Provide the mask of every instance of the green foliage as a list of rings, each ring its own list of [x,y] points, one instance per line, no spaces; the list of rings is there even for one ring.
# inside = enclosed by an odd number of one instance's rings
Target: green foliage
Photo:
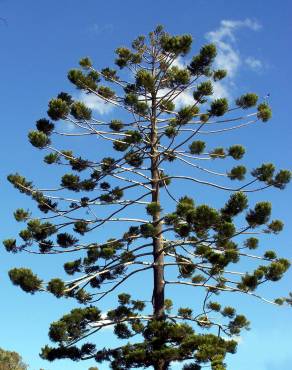
[[[271,183],[272,181],[275,170],[275,166],[271,163],[266,163],[268,164],[263,164],[262,166],[257,168],[252,171],[252,176],[256,177],[259,181],[263,181],[267,183]]]
[[[210,153],[210,157],[214,159],[218,158],[223,159],[227,156],[226,155],[224,148],[220,147],[216,148],[214,148]]]
[[[40,149],[44,148],[45,147],[49,144],[50,144],[50,140],[46,134],[44,132],[40,131],[30,131],[28,135],[29,140],[32,145]]]
[[[29,240],[33,239],[37,241],[42,241],[56,232],[56,227],[52,224],[49,222],[43,222],[43,223],[38,219],[32,219],[28,221],[27,225],[27,229],[26,229],[21,232],[20,231],[20,236],[25,240]]]
[[[68,115],[70,110],[69,106],[67,102],[59,98],[55,99],[52,99],[49,103],[49,108],[47,112],[48,115],[51,119],[56,121],[61,119],[65,119]]]
[[[193,95],[194,99],[201,102],[201,103],[206,101],[203,99],[202,98],[213,94],[213,87],[211,81],[205,81],[207,82],[203,82],[196,87],[198,88],[194,91]]]
[[[266,251],[264,255],[264,259],[265,258],[272,260],[276,258],[277,258],[277,256],[275,252],[273,251]]]
[[[26,268],[14,268],[9,271],[9,277],[13,284],[20,287],[20,288],[26,292],[33,294],[41,289],[42,281],[37,276],[33,274],[31,270]]]
[[[81,259],[76,260],[71,262],[66,262],[64,265],[64,269],[68,275],[72,275],[77,272],[80,272],[81,270]]]
[[[121,152],[123,152],[128,149],[130,144],[127,143],[123,140],[118,140],[114,141],[113,147],[116,151]]]
[[[235,309],[229,306],[225,306],[227,307],[223,307],[225,308],[221,311],[222,315],[227,317],[232,318],[235,316]]]
[[[275,176],[273,182],[273,186],[283,190],[286,186],[291,180],[291,171],[287,170],[280,170]]]
[[[189,147],[191,154],[202,154],[204,150],[206,145],[205,142],[201,141],[193,141],[189,146]]]
[[[280,220],[273,220],[268,226],[266,230],[267,233],[272,233],[277,234],[283,230],[284,225],[282,221]]]
[[[205,232],[206,231],[215,225],[218,221],[218,217],[219,217],[218,213],[215,209],[210,207],[207,205],[201,205],[196,207],[193,211],[188,213],[187,216],[187,221],[193,226],[195,231],[199,233],[201,232]]]
[[[141,55],[138,53],[132,53],[129,48],[121,47],[119,48],[117,48],[116,51],[117,57],[115,61],[116,65],[122,69],[128,65],[135,64],[137,64],[141,62]]]
[[[78,243],[78,239],[71,235],[65,232],[66,233],[61,233],[57,234],[57,241],[58,245],[64,248],[71,247],[75,244]]]
[[[92,66],[92,62],[89,57],[85,57],[81,59],[80,59],[79,63],[81,67],[85,68],[85,69],[93,67]]]
[[[162,211],[160,204],[155,202],[151,202],[153,203],[148,204],[146,208],[146,210],[148,214],[153,216],[158,213]]]
[[[11,351],[7,351],[1,348],[0,349],[0,369],[3,370],[27,370],[28,366],[24,363],[21,357],[17,352]]]
[[[189,212],[194,210],[194,203],[193,199],[187,196],[183,196],[185,197],[180,198],[178,203],[176,207],[176,214],[180,216],[183,216],[188,214]]]
[[[197,114],[199,110],[197,106],[189,105],[191,106],[186,106],[182,108],[179,110],[177,115],[176,122],[177,124],[182,125],[186,124]]]
[[[239,145],[234,145],[228,148],[228,155],[232,157],[233,159],[238,160],[242,158],[244,156],[245,152],[245,148],[243,146]]]
[[[210,106],[209,113],[212,116],[221,116],[225,114],[228,110],[228,102],[226,98],[219,98],[221,99],[216,99],[213,101],[212,102]]]
[[[142,134],[135,130],[129,130],[124,133],[128,136],[126,136],[125,141],[126,142],[130,144],[137,144],[141,142],[142,140]]]
[[[183,317],[186,318],[191,318],[193,311],[192,313],[192,309],[188,308],[179,308],[178,313],[178,315]]]
[[[239,192],[232,194],[226,204],[221,210],[221,212],[224,216],[225,217],[233,217],[237,215],[247,208],[248,204],[248,200],[246,195],[242,192]]]
[[[188,53],[190,49],[192,42],[192,36],[190,35],[175,36],[171,36],[167,34],[165,34],[161,37],[160,42],[160,44],[164,52],[172,53],[176,55],[180,55],[180,54],[184,55]]]
[[[131,107],[133,111],[140,115],[146,115],[147,111],[148,111],[148,107],[147,103],[143,102],[144,101],[139,101],[138,97],[134,94],[131,93],[126,95],[124,100],[125,104]]]
[[[155,81],[153,77],[149,71],[141,70],[137,72],[136,77],[136,85],[143,88],[147,91],[152,93],[155,85]]]
[[[54,124],[48,120],[44,118],[43,119],[39,119],[36,123],[36,126],[37,130],[42,132],[47,136],[51,134],[54,129]]]
[[[75,85],[77,89],[82,89],[88,91],[96,90],[97,88],[97,84],[100,80],[99,75],[96,71],[91,71],[86,74],[85,74],[81,71],[77,69],[73,69],[68,72],[68,77],[69,81]]]
[[[82,235],[83,235],[88,231],[89,227],[88,228],[88,223],[82,220],[83,221],[76,221],[74,224],[74,231]]]
[[[166,127],[165,131],[164,131],[166,136],[169,138],[173,138],[174,137],[177,135],[177,131],[175,127],[176,126],[169,125],[171,126]]]
[[[210,68],[215,59],[217,53],[216,46],[213,44],[208,44],[203,46],[200,50],[199,54],[193,58],[188,68],[193,76],[202,75],[208,76],[210,73]]]
[[[207,306],[209,309],[214,311],[219,312],[221,308],[221,305],[219,303],[215,302],[209,302]]]
[[[66,286],[64,282],[60,279],[57,278],[50,280],[47,286],[47,290],[53,294],[58,298],[62,297],[64,294],[64,293]]]
[[[17,252],[16,239],[7,239],[3,241],[3,244],[7,252],[17,253],[15,252]]]
[[[57,163],[59,159],[59,155],[56,153],[50,153],[44,157],[44,162],[48,164],[50,164]]]
[[[123,294],[119,294],[118,297],[119,304],[126,305],[130,303],[131,296],[130,295],[126,293],[121,293]]]
[[[71,174],[64,174],[61,180],[61,186],[67,188],[68,190],[79,191],[80,188],[79,185],[80,180],[79,176]]]
[[[241,165],[239,166],[233,167],[230,172],[227,173],[228,177],[232,180],[244,180],[245,178],[246,171],[246,167],[245,167]]]
[[[69,106],[73,103],[73,99],[71,95],[65,92],[60,92],[57,96],[57,98],[62,100],[68,104]]]
[[[113,99],[115,95],[115,92],[108,87],[104,86],[100,86],[97,91],[99,95],[107,99]]]
[[[248,93],[248,94],[243,95],[239,98],[236,101],[236,105],[240,107],[241,108],[246,109],[252,107],[256,105],[258,100],[258,96],[256,94],[252,93]]]
[[[140,230],[141,234],[146,238],[151,237],[155,235],[155,228],[153,224],[149,223],[141,225]]]
[[[89,164],[90,165],[89,161],[85,160],[80,157],[78,158],[73,158],[69,160],[69,164],[71,165],[72,170],[78,171],[79,172],[83,171],[88,168]]]
[[[176,66],[172,66],[168,71],[167,76],[168,80],[169,81],[165,84],[169,86],[167,87],[172,87],[186,85],[190,82],[190,74],[188,70],[189,69],[181,69]],[[169,104],[174,104],[171,102],[169,102]],[[168,110],[172,110],[174,109],[170,109]]]
[[[90,120],[92,114],[91,109],[88,108],[83,102],[77,101],[71,105],[71,110],[70,112],[73,117],[78,120]]]
[[[222,69],[220,69],[215,71],[214,70],[213,77],[213,78],[215,82],[221,80],[227,76],[227,71]]]
[[[249,323],[245,316],[241,315],[238,315],[229,323],[229,327],[231,334],[238,334],[240,333],[240,329],[244,328],[248,328],[249,327]]]
[[[111,69],[107,67],[101,70],[101,72],[106,81],[118,80],[119,79],[117,75],[117,71],[113,69]]]
[[[200,121],[203,123],[209,122],[208,121],[210,117],[210,115],[208,114],[201,114],[200,117]]]
[[[127,163],[131,166],[136,167],[141,167],[143,163],[143,158],[140,154],[133,151],[130,151],[125,155],[125,159]]]
[[[290,263],[288,260],[284,259],[278,259],[277,261],[273,262],[269,265],[265,275],[265,278],[272,281],[277,281],[281,279],[283,275],[288,269],[290,267]]]
[[[256,204],[254,209],[249,211],[246,217],[246,220],[251,227],[255,227],[267,223],[270,217],[271,211],[271,203],[267,202],[260,202]]]
[[[244,243],[245,246],[249,249],[254,249],[258,248],[258,242],[259,242],[257,238],[251,237],[247,239],[246,239]]]
[[[267,103],[260,103],[257,108],[258,112],[257,117],[263,121],[263,122],[267,122],[272,116],[272,112],[271,109]]]
[[[28,210],[25,210],[21,208],[17,209],[14,213],[14,216],[15,220],[19,222],[24,221],[26,221],[30,216],[30,214]]]
[[[166,299],[164,300],[164,304],[165,310],[169,313],[170,313],[173,307],[173,303],[171,299]]]
[[[91,306],[81,309],[73,309],[69,314],[65,315],[58,321],[52,323],[50,327],[49,334],[50,339],[54,342],[59,342],[61,343],[76,339],[86,333],[86,330],[88,323],[98,321],[100,318],[101,312],[96,307]]]

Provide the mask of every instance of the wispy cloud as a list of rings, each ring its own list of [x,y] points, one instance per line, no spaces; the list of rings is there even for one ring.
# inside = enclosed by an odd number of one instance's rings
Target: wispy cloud
[[[241,28],[248,28],[254,31],[256,31],[262,28],[262,27],[256,20],[252,20],[248,18],[244,20],[222,20],[220,23],[220,27],[217,29],[213,31],[208,32],[207,35],[213,42],[221,42],[222,40],[227,38],[234,42],[236,40],[234,32],[235,31]]]
[[[242,58],[237,43],[236,32],[240,29],[245,28],[255,32],[261,29],[261,25],[256,21],[248,18],[244,20],[222,20],[218,28],[209,32],[205,35],[208,41],[216,44],[217,48],[217,56],[215,64],[216,68],[227,70],[228,76],[224,81],[216,83],[214,87],[216,97],[224,96],[229,97],[232,95],[232,90],[234,86],[234,80],[238,73],[238,71],[242,64]],[[256,70],[260,68],[262,64],[260,60],[259,60],[251,56],[244,60],[245,64],[252,70]]]
[[[214,94],[212,95],[212,99],[222,98],[220,97],[232,98],[234,90],[236,86],[235,81],[239,71],[243,65],[254,71],[258,71],[262,68],[263,64],[260,60],[252,56],[242,58],[241,54],[238,47],[238,41],[236,33],[240,30],[244,28],[254,32],[259,30],[263,27],[256,21],[248,18],[244,20],[222,20],[218,28],[207,33],[205,36],[208,41],[216,44],[217,48],[217,57],[215,63],[215,69],[227,69],[228,74],[226,79],[213,83]],[[192,95],[188,92],[180,95],[175,101],[178,108],[187,104],[192,104],[193,100]],[[180,68],[185,68],[188,62],[179,57],[173,64]]]
[[[245,64],[246,62],[247,66],[251,68],[252,70],[257,71],[261,70],[263,67],[263,62],[258,59],[250,56],[245,59]]]
[[[230,86],[221,82],[217,82],[213,83],[213,92],[212,99],[216,99],[224,97],[230,99],[231,97]]]
[[[104,115],[109,114],[114,108],[113,104],[107,103],[97,96],[92,94],[87,94],[83,92],[81,92],[79,97],[79,101],[80,100],[86,104],[86,106],[94,111],[98,112],[99,114]]]
[[[93,24],[92,24],[86,29],[86,33],[88,33],[92,35],[98,35],[106,33],[110,33],[113,32],[114,28],[114,25],[110,23],[105,24],[95,23]]]

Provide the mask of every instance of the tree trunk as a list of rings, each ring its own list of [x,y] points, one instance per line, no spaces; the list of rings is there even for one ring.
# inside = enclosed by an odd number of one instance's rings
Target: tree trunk
[[[153,314],[158,319],[164,319],[164,313],[164,258],[162,238],[162,225],[160,211],[157,211],[153,216],[153,223],[155,227],[155,231],[156,236],[153,237],[153,253],[154,264],[153,272],[154,276],[153,299]],[[152,148],[151,153],[151,166],[152,188],[152,201],[159,204],[160,200],[159,194],[160,186],[159,180],[160,176],[158,167],[160,158],[158,150],[156,118],[156,97],[152,96],[152,108],[151,131],[151,144]]]
[[[165,318],[164,302],[165,298],[164,293],[165,288],[164,275],[164,256],[163,247],[162,230],[161,213],[159,209],[152,216],[152,221],[155,228],[155,235],[153,238],[153,260],[154,264],[153,269],[153,293],[152,297],[153,311],[154,318],[157,320],[164,320]],[[160,205],[160,179],[159,166],[160,158],[158,146],[157,114],[156,106],[157,102],[157,97],[155,92],[152,95],[151,124],[151,177],[152,201]],[[153,368],[156,370],[167,370],[168,367],[165,360],[162,358],[153,364]],[[155,76],[155,63],[152,64],[152,76]]]

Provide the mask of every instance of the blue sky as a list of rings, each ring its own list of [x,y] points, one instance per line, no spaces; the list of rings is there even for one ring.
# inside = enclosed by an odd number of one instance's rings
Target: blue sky
[[[226,95],[232,98],[246,91],[256,91],[262,97],[269,93],[274,116],[270,122],[223,136],[213,137],[212,142],[219,146],[240,143],[247,147],[246,162],[251,168],[259,163],[273,161],[278,167],[291,168],[291,139],[292,129],[290,120],[291,96],[291,82],[290,73],[292,54],[288,41],[291,37],[292,26],[291,19],[292,6],[290,1],[223,1],[183,0],[179,1],[151,0],[147,2],[127,1],[62,0],[40,1],[0,0],[0,16],[7,21],[0,21],[1,57],[0,61],[1,117],[1,149],[0,188],[2,203],[0,236],[1,240],[17,233],[18,227],[12,215],[15,208],[29,206],[25,198],[16,192],[6,181],[7,174],[18,171],[29,178],[45,184],[53,179],[42,162],[42,154],[32,148],[27,141],[27,133],[34,125],[34,121],[45,114],[48,101],[60,91],[72,91],[66,77],[67,71],[76,65],[81,56],[90,55],[97,66],[102,67],[112,64],[114,50],[117,46],[126,45],[139,34],[147,33],[158,24],[163,24],[170,33],[191,33],[194,39],[193,53],[197,51],[202,44],[208,41],[216,42],[219,48],[218,64],[229,70],[229,77],[226,82],[217,86],[216,93]],[[48,324],[75,305],[69,301],[58,301],[52,297],[41,294],[31,297],[11,285],[7,277],[7,271],[13,266],[29,266],[44,276],[55,276],[60,270],[65,259],[55,257],[41,258],[20,254],[13,256],[1,250],[0,288],[2,293],[1,314],[0,347],[18,351],[33,370],[72,370],[85,369],[92,364],[63,362],[47,363],[38,358],[39,347],[48,342],[47,335]],[[291,344],[292,334],[291,309],[273,307],[252,299],[236,297],[232,301],[252,321],[252,330],[242,336],[237,354],[226,359],[230,370],[281,370],[292,368]],[[274,218],[282,218],[286,225],[283,233],[276,238],[267,238],[263,240],[267,249],[276,248],[282,256],[292,257],[291,238],[292,223],[290,214],[292,193],[291,186],[284,192],[274,190],[259,194],[253,199],[273,201]],[[281,295],[291,289],[291,271],[280,283],[264,291],[268,296]],[[209,201],[218,207],[226,197],[211,190],[207,195],[203,188],[196,195],[199,202]],[[94,107],[97,114],[110,118],[117,114],[94,101],[89,101]],[[107,331],[96,339],[96,343],[102,345],[111,342],[111,333]],[[139,291],[139,281],[129,285]],[[105,302],[105,306],[113,301],[111,297]],[[188,294],[187,290],[181,293],[181,298]],[[192,189],[188,187],[187,192],[192,193]],[[100,369],[108,369],[103,364]]]

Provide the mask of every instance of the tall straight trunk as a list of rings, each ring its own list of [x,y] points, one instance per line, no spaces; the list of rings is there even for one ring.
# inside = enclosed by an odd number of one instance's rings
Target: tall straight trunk
[[[153,216],[153,223],[155,226],[155,233],[157,235],[153,237],[153,258],[154,262],[153,273],[153,313],[155,318],[159,320],[164,320],[164,299],[165,301],[164,292],[165,288],[164,279],[164,256],[162,238],[162,224],[160,211],[157,211]],[[160,176],[158,168],[159,157],[157,149],[157,133],[155,115],[152,122],[152,133],[151,137],[152,147],[151,170],[152,180],[152,202],[160,204],[159,181]],[[167,368],[165,361],[161,359],[153,365],[155,370],[166,370]]]
[[[156,236],[153,237],[153,253],[154,265],[153,272],[154,276],[153,299],[153,310],[154,316],[158,319],[164,319],[164,313],[164,258],[162,238],[162,224],[160,211],[158,211],[153,214],[153,223],[155,227],[155,231]],[[160,158],[158,148],[158,140],[156,114],[156,98],[153,94],[152,101],[151,135],[151,144],[152,148],[151,153],[151,167],[152,189],[152,202],[160,204],[160,184],[159,182],[160,176],[158,167]]]
[[[164,257],[162,235],[162,229],[161,212],[156,210],[152,217],[152,221],[155,228],[155,235],[153,238],[153,260],[154,264],[153,269],[153,297],[152,295],[153,314],[156,320],[164,320],[165,318],[164,302],[165,298],[164,267]],[[152,201],[160,205],[160,182],[159,163],[160,159],[158,147],[157,113],[156,105],[157,103],[157,97],[156,93],[152,93],[152,97],[151,104],[152,102],[151,117],[151,177]],[[155,370],[167,370],[168,367],[164,359],[160,359],[152,365]],[[155,77],[155,65],[153,57],[152,72],[152,76]]]

